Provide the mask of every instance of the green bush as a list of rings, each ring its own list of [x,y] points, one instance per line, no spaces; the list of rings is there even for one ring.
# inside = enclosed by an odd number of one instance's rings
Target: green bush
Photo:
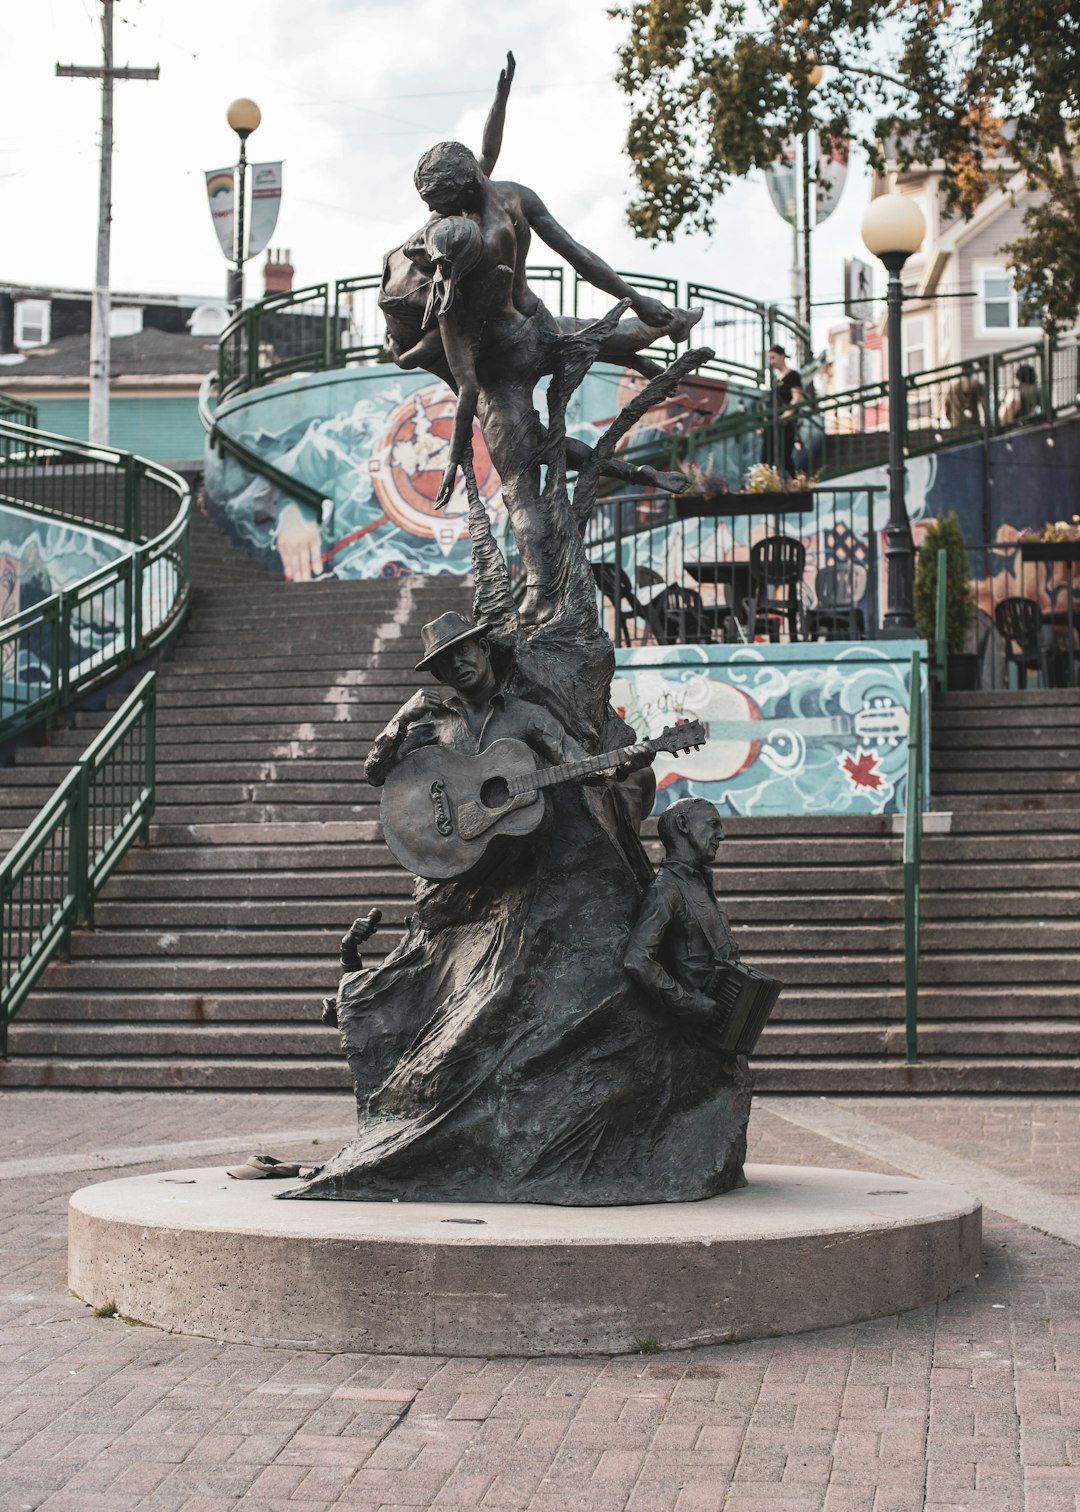
[[[928,641],[931,660],[936,656],[935,638],[936,618],[938,551],[946,550],[946,646],[950,653],[962,653],[975,612],[975,593],[970,574],[967,552],[957,516],[951,513],[929,522],[917,555],[914,588],[915,618],[919,634]]]

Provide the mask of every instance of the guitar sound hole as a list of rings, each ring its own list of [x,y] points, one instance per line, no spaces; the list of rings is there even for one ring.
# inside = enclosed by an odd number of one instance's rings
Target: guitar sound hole
[[[489,779],[483,783],[480,789],[480,800],[484,807],[491,809],[498,809],[503,807],[510,801],[511,795],[508,782],[504,777],[496,776]]]

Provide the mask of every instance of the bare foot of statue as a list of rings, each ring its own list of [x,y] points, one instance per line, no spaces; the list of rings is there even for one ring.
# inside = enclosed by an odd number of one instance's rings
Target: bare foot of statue
[[[692,307],[685,310],[676,308],[672,311],[673,317],[669,326],[668,334],[673,342],[680,343],[688,339],[689,333],[702,318],[704,313],[703,307]]]

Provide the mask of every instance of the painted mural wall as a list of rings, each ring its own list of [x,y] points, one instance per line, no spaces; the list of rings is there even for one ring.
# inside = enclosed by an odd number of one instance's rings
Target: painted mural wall
[[[321,575],[348,578],[392,577],[410,574],[464,574],[472,569],[463,481],[447,508],[437,513],[434,506],[447,456],[455,400],[446,386],[423,373],[404,373],[386,364],[286,379],[224,403],[217,414],[223,428],[258,454],[325,497],[321,520],[313,522],[306,510],[234,459],[209,451],[206,460],[206,495],[209,512],[250,552],[276,571],[317,523]],[[700,378],[628,435],[626,445],[679,434],[723,413],[732,395],[727,382]],[[591,443],[642,381],[636,375],[602,365],[592,370],[575,396],[568,418],[570,434]],[[506,524],[499,482],[477,427],[473,439],[477,483],[497,534]]]
[[[103,533],[65,523],[45,520],[39,514],[0,504],[0,623],[28,610],[131,552],[127,544]],[[8,682],[17,674],[22,683],[49,679],[48,648],[39,630],[26,632],[4,646],[0,675]],[[106,612],[73,627],[74,642],[68,649],[71,667],[78,667],[86,658],[98,655],[116,638],[117,626]],[[114,599],[118,614],[124,614],[122,596]]]
[[[919,698],[926,713],[925,641],[673,646],[618,650],[612,701],[641,737],[654,736],[678,718],[699,719],[707,726],[709,739],[700,751],[656,758],[658,788],[654,814],[685,797],[702,797],[714,802],[722,814],[753,816],[888,815],[906,809],[907,742],[912,697]],[[912,690],[912,652],[922,657],[917,689]],[[928,749],[923,743],[924,771],[928,771]]]

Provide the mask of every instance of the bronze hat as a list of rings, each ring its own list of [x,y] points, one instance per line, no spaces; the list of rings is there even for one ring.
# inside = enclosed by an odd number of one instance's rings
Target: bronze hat
[[[462,615],[454,611],[448,611],[423,626],[421,632],[424,655],[414,668],[418,671],[427,669],[441,653],[459,642],[486,635],[491,627],[488,622],[473,624]]]

